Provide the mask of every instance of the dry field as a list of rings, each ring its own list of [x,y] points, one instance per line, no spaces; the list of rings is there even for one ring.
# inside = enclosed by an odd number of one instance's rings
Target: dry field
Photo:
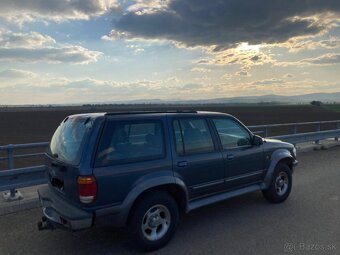
[[[273,124],[280,123],[302,122],[324,120],[335,120],[340,119],[340,112],[333,111],[326,108],[307,105],[295,105],[287,106],[271,105],[233,106],[221,106],[217,105],[211,106],[178,106],[150,105],[128,106],[99,107],[53,107],[31,108],[0,108],[0,145],[4,145],[12,143],[27,143],[48,141],[59,123],[67,116],[72,114],[90,112],[124,111],[143,110],[190,110],[201,110],[225,112],[234,115],[247,125]],[[273,135],[292,132],[289,128],[272,129],[269,135]],[[312,126],[301,129],[301,131],[312,131]],[[327,129],[334,128],[334,126],[324,126],[323,129]],[[5,164],[0,162],[0,169],[5,167]]]
[[[333,120],[340,119],[340,112],[333,111],[320,107],[305,105],[281,106],[189,106],[126,106],[104,107],[68,107],[36,108],[0,108],[0,145],[12,143],[23,143],[48,141],[59,123],[67,116],[72,114],[90,112],[124,111],[143,110],[171,110],[182,109],[186,110],[190,109],[197,110],[218,111],[232,114],[238,118],[247,125],[273,124],[280,123],[300,122],[324,120]]]

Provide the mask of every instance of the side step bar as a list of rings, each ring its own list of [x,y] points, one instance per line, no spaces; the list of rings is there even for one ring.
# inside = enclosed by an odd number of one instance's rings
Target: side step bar
[[[222,193],[218,193],[218,194],[202,198],[196,199],[190,202],[189,201],[187,213],[188,212],[201,207],[215,203],[226,200],[227,199],[241,195],[251,192],[262,190],[262,185],[260,184],[253,184],[255,185],[248,186],[244,188],[233,191],[230,191]]]

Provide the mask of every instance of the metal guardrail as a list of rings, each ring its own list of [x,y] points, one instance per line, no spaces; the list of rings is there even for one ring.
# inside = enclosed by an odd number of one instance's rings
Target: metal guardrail
[[[0,170],[0,191],[10,190],[3,194],[5,200],[9,201],[21,199],[23,197],[21,193],[15,189],[46,183],[45,172],[45,166],[43,165],[29,167],[19,168],[15,168],[14,159],[21,158],[25,158],[40,157],[44,155],[44,152],[34,153],[18,154],[14,154],[14,151],[20,149],[46,148],[49,143],[47,142],[40,143],[16,144],[14,145],[12,144],[4,146],[0,146],[0,151],[4,151],[7,152],[7,157],[0,157],[0,161],[7,161],[8,169],[4,170]]]
[[[21,158],[25,158],[38,157],[44,155],[44,152],[23,154],[14,154],[14,151],[20,149],[45,148],[48,146],[49,142],[44,142],[40,143],[18,144],[14,145],[12,144],[4,146],[0,146],[0,151],[4,151],[7,152],[7,157],[0,157],[0,161],[7,161],[8,169],[4,170],[0,170],[0,191],[10,190],[4,193],[4,198],[8,201],[16,200],[22,198],[21,193],[15,189],[20,188],[27,187],[46,183],[45,171],[46,169],[44,165],[20,168],[15,168],[14,159]],[[322,121],[314,122],[292,123],[276,124],[266,125],[259,125],[247,126],[256,134],[262,134],[264,138],[268,136],[270,128],[291,126],[294,133],[290,134],[270,137],[295,144],[313,141],[317,144],[321,140],[333,138],[338,141],[340,134],[340,120],[335,120],[333,121]],[[315,125],[315,131],[306,133],[298,133],[298,127],[304,125]],[[335,124],[336,129],[323,131],[321,131],[321,124]]]
[[[258,130],[253,133],[256,133],[263,134],[263,137],[268,137],[269,130],[270,128],[281,127],[292,127],[293,134],[297,134],[298,132],[298,127],[301,126],[311,125],[315,125],[315,132],[319,132],[321,129],[321,125],[324,124],[335,124],[336,129],[340,129],[340,120],[334,120],[330,121],[321,121],[311,122],[291,123],[276,124],[260,125],[256,125],[248,126],[249,129],[254,130]]]
[[[309,141],[313,141],[317,144],[318,144],[320,140],[326,140],[324,139],[334,138],[336,142],[337,141],[339,140],[340,134],[340,129],[336,129],[338,130],[330,130],[314,132],[286,135],[277,136],[273,137],[273,138],[277,139],[294,144],[295,145],[299,143],[307,142]]]

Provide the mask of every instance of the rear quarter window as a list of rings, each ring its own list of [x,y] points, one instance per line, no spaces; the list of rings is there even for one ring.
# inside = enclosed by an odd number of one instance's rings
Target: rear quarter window
[[[120,122],[108,121],[105,125],[98,146],[95,159],[95,167],[108,166],[106,165],[118,164],[159,159],[165,157],[165,150],[164,141],[163,126],[160,121],[142,121]]]

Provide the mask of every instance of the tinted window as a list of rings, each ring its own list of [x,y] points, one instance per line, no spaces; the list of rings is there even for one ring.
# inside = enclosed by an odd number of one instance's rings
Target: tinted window
[[[79,164],[80,157],[85,141],[87,134],[92,126],[93,122],[90,118],[78,117],[68,117],[62,122],[55,132],[51,140],[50,145],[50,154],[62,161],[72,164]]]
[[[249,132],[237,122],[231,119],[213,119],[220,138],[223,148],[224,149],[241,147],[246,146],[250,146],[251,144],[251,138]]]
[[[207,125],[206,120],[202,119],[182,119],[174,121],[174,129],[176,141],[176,146],[177,154],[180,155],[187,154],[185,155],[191,154],[202,153],[214,151],[214,146],[212,138]]]
[[[101,166],[116,163],[123,163],[147,160],[162,158],[164,155],[163,130],[160,122],[155,122],[150,121],[146,122],[126,122],[122,123],[118,122],[108,122],[105,127],[101,137],[96,157],[96,166]]]

